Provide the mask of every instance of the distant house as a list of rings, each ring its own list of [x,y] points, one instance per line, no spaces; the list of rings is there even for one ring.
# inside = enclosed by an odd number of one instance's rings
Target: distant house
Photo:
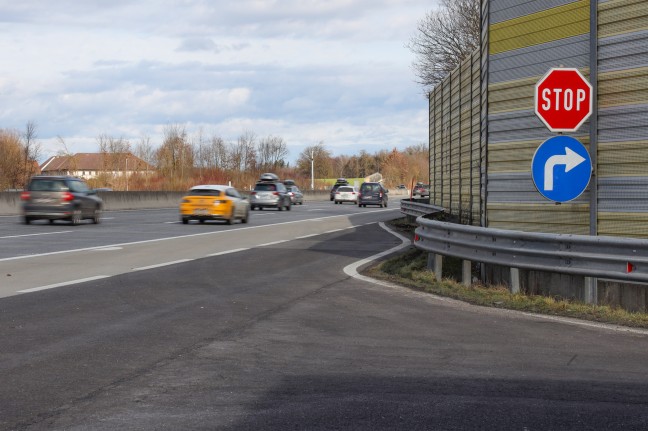
[[[155,168],[146,162],[130,153],[78,153],[73,155],[57,156],[51,157],[40,166],[41,173],[47,175],[69,175],[87,179],[95,178],[103,174],[115,177],[137,173],[150,173],[154,172]]]

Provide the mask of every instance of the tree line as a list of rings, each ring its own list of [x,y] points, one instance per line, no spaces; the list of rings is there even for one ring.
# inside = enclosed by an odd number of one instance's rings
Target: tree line
[[[289,152],[287,142],[281,137],[272,135],[260,136],[251,131],[245,131],[233,141],[227,141],[217,134],[209,136],[200,130],[190,135],[185,126],[176,124],[165,127],[160,145],[156,147],[147,136],[133,143],[127,139],[103,134],[95,138],[102,165],[97,176],[88,181],[91,187],[118,190],[184,190],[196,184],[228,184],[243,189],[251,188],[262,173],[273,172],[285,179],[294,179],[304,190],[311,187],[311,166],[314,166],[315,188],[322,189],[329,187],[322,179],[343,177],[363,178],[381,172],[388,185],[409,184],[412,180],[425,179],[428,175],[428,149],[424,143],[401,150],[383,150],[373,153],[363,150],[356,155],[333,155],[323,142],[305,148],[292,166],[288,161]],[[29,121],[24,132],[0,128],[0,190],[21,189],[38,169],[37,161],[41,155],[41,146],[36,140],[36,124]],[[61,148],[58,155],[68,157],[73,171],[77,168],[74,164],[74,156],[64,139],[59,137]]]

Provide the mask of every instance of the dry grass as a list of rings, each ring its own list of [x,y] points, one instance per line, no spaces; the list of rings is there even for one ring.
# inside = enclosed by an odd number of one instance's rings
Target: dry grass
[[[413,247],[405,252],[364,271],[365,275],[380,279],[386,280],[421,291],[452,298],[476,305],[509,309],[535,313],[569,317],[592,321],[615,324],[632,327],[648,328],[648,313],[634,313],[618,308],[602,305],[594,305],[542,296],[530,296],[523,294],[511,294],[507,288],[502,286],[485,286],[480,284],[466,286],[451,279],[446,279],[437,283],[434,273],[426,269],[427,259],[427,254]],[[408,232],[409,228],[406,221],[400,220],[391,226],[404,233]]]

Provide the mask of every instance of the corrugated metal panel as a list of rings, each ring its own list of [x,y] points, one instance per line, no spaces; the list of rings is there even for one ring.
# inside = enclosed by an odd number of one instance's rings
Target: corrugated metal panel
[[[636,33],[624,34],[599,40],[598,51],[599,71],[602,72],[635,68],[648,67],[648,53],[645,48],[648,44],[648,31],[643,31]]]
[[[646,18],[648,15],[648,2],[645,0],[614,0],[604,3],[600,3],[598,7],[599,14],[598,21],[598,35],[599,39],[621,34],[626,33],[643,31],[648,29]]]
[[[598,52],[599,64],[598,101],[599,105],[598,126],[598,162],[597,167],[599,192],[598,199],[598,234],[648,238],[648,3],[644,0],[612,0],[607,2],[599,2]]]
[[[491,24],[494,24],[543,11],[547,9],[562,6],[573,2],[576,0],[543,0],[539,1],[509,0],[491,1],[491,16],[490,18]]]
[[[620,106],[609,108],[599,110],[599,140],[602,142],[614,142],[633,141],[648,140],[648,104]]]
[[[488,213],[489,227],[534,232],[543,232],[587,235],[589,231],[589,204],[575,204],[574,203],[559,205],[549,202],[542,204],[529,204],[517,203],[513,204],[493,203],[489,202]]]
[[[495,24],[490,25],[490,54],[496,54],[534,45],[538,45],[565,38],[588,33],[589,29],[589,0],[580,0],[563,6],[555,7],[531,14]]]
[[[480,152],[479,130],[481,112],[480,99],[481,57],[478,51],[467,59],[430,93],[430,177],[432,185],[431,194],[432,203],[446,208],[464,223],[479,223],[481,211],[480,204]]]
[[[536,81],[552,67],[572,67],[580,69],[587,69],[589,64],[589,35],[585,34],[559,40],[536,46],[523,48],[494,55],[490,59],[490,84],[527,78],[532,78]]]
[[[648,213],[632,213],[614,212],[600,211],[598,214],[598,235],[644,238],[648,237]]]
[[[500,17],[505,16],[510,19],[491,26],[491,41],[489,61],[488,111],[488,154],[487,209],[488,227],[559,233],[589,233],[589,190],[585,191],[577,200],[560,205],[546,200],[536,189],[531,177],[531,163],[538,146],[553,135],[535,115],[534,104],[534,89],[537,82],[551,67],[576,67],[587,76],[589,72],[589,0],[559,3],[544,0],[529,2],[514,2],[510,0],[490,0],[490,4],[496,7]],[[589,122],[573,135],[585,144],[589,144]],[[514,16],[517,12],[524,16]]]
[[[497,144],[507,142],[517,142],[531,140],[536,140],[542,142],[553,135],[540,120],[532,109],[525,111],[515,111],[492,115],[490,116],[489,133],[489,145]],[[588,133],[589,124],[587,121],[577,132],[571,133],[565,133],[565,135],[572,136],[584,142],[589,140]]]
[[[602,108],[635,104],[648,104],[648,67],[643,68],[601,73],[599,77],[599,107]]]

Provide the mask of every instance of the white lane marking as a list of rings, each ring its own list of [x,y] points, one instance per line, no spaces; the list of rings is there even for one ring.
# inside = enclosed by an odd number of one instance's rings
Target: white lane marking
[[[0,237],[0,239],[14,238],[23,237],[34,236],[49,235],[67,233],[74,232],[72,231],[58,231],[56,232],[37,233],[31,234],[17,235]]]
[[[121,250],[124,248],[122,247],[101,247],[103,248],[99,248],[92,250],[95,251],[116,251]]]
[[[95,250],[99,248],[110,247],[133,245],[173,240],[200,236],[224,234],[233,232],[233,230],[222,230],[224,231],[207,232],[185,235],[176,236],[139,241],[130,242],[83,248],[77,249],[59,251],[39,254],[24,255],[0,259],[0,262],[53,255]],[[357,215],[361,215],[361,213],[357,213],[353,214],[328,216],[316,219],[298,220],[262,225],[236,228],[236,230],[243,230],[260,229],[274,226],[315,221],[322,221],[326,219],[333,218],[348,217]],[[383,211],[400,211],[397,207],[396,209],[386,210],[380,210]],[[374,222],[366,224],[374,224]]]
[[[173,261],[142,267],[133,268],[132,271],[138,271],[152,269],[167,266],[186,262],[194,260],[192,259],[181,259],[179,260]]]
[[[107,278],[110,276],[103,275],[99,275],[101,276],[96,276],[64,282],[48,285],[27,289],[18,291],[17,293],[27,293],[45,290],[70,285],[91,281]]]
[[[279,244],[291,241],[292,240],[281,240],[277,241],[261,244],[256,247],[261,247],[273,245]]]
[[[101,220],[111,220],[115,219],[115,217],[101,217]]]
[[[240,248],[236,249],[230,250],[214,253],[206,255],[206,257],[210,257],[223,255],[227,254],[234,253],[242,251],[249,250],[249,248]]]
[[[172,222],[164,222],[164,224],[177,224],[182,223],[178,221],[174,221]]]
[[[319,211],[323,211],[326,209],[322,209],[318,208],[319,209],[309,209],[308,212]]]
[[[392,287],[395,284],[380,281],[361,275],[357,271],[357,269],[362,266],[373,261],[402,249],[411,245],[411,241],[409,239],[387,228],[383,222],[379,222],[379,226],[387,231],[401,240],[401,244],[397,246],[354,263],[346,266],[343,270],[345,274],[355,278],[373,283]]]
[[[308,238],[316,236],[318,236],[321,234],[310,234],[308,235],[301,236],[299,237],[294,238],[296,239],[301,239]]]
[[[338,232],[344,229],[332,229],[334,230],[325,231],[324,233],[326,234],[331,233]]]

